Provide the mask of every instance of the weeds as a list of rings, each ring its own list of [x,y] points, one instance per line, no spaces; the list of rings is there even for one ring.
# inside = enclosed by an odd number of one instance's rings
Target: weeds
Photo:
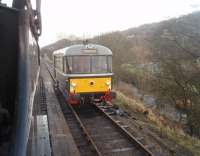
[[[147,108],[143,105],[143,103],[126,96],[121,92],[120,91],[116,91],[117,95],[117,97],[114,103],[127,110],[134,112],[142,113],[145,117],[147,120],[145,121],[149,124],[160,133],[161,137],[163,135],[168,137],[170,139],[177,143],[179,145],[186,148],[187,149],[192,152],[194,156],[200,156],[200,140],[199,140],[188,135],[184,133],[182,129],[178,128],[171,128],[168,124],[169,121],[166,121],[160,114],[159,116],[152,111],[151,109]],[[148,112],[146,115],[145,112]]]

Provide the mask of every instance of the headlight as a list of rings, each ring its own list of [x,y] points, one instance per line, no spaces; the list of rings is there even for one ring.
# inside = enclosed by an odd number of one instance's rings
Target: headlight
[[[77,84],[76,83],[72,83],[71,85],[72,87],[76,87]]]
[[[106,81],[106,85],[108,86],[112,84],[111,83],[110,81]]]
[[[75,92],[75,89],[77,85],[76,83],[72,82],[70,85],[70,92]]]

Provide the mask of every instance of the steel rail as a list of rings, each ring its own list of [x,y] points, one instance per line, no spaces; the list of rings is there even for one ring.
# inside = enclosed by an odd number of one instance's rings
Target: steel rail
[[[81,120],[76,112],[71,105],[68,105],[70,109],[74,115],[80,126],[83,132],[86,136],[88,140],[94,148],[96,152],[98,155],[99,156],[103,156],[98,148],[89,134]]]
[[[95,106],[95,108],[99,111],[108,119],[112,122],[114,126],[120,130],[121,132],[127,136],[127,138],[135,144],[141,149],[149,156],[154,156],[154,154],[141,143],[129,132],[123,127],[118,123],[111,117],[102,109],[99,107],[94,103],[93,102],[93,106]]]
[[[98,156],[103,156],[96,145],[93,140],[90,136],[88,132],[83,124],[80,119],[78,115],[75,111],[72,106],[67,104],[67,105],[70,109],[70,110],[75,117],[77,121],[78,122],[80,127],[81,127],[83,133],[85,134],[87,141],[91,142],[90,143],[93,147],[95,151]],[[49,70],[46,64],[46,68],[49,73],[51,77],[54,82],[56,81]],[[59,92],[60,95],[63,96],[59,88],[56,88],[58,89],[54,91]]]
[[[121,133],[130,141],[137,147],[140,151],[145,153],[145,155],[150,156],[154,156],[154,154],[141,143],[129,132],[123,127],[113,119],[102,109],[99,106],[98,107],[94,101],[92,105],[97,110],[106,118],[113,124],[116,129],[120,130]],[[70,109],[72,113],[75,117],[81,128],[83,133],[85,134],[87,139],[93,147],[94,148],[96,153],[100,156],[102,156],[102,154],[95,143],[91,136],[89,134],[86,128],[81,120],[79,116],[76,112],[71,105],[66,104]],[[46,64],[46,66],[48,71],[50,75],[54,82],[55,82],[55,80],[48,68]],[[58,87],[59,94],[62,96],[63,96],[61,91],[60,91]]]

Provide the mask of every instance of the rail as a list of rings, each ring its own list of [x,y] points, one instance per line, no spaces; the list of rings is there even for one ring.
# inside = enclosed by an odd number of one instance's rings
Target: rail
[[[111,155],[120,154],[144,156],[154,156],[154,154],[147,148],[141,143],[122,126],[109,115],[94,102],[95,103],[85,105],[84,107],[80,108],[75,108],[70,105],[66,104],[61,92],[58,88],[55,90],[58,96],[59,100],[61,104],[61,108],[63,109],[63,113],[66,114],[66,108],[67,110],[68,108],[67,113],[71,113],[70,116],[73,114],[74,118],[72,122],[77,122],[88,143],[92,146],[91,150],[94,155],[94,151],[96,153],[95,154],[100,156],[105,155]],[[47,69],[50,75],[54,82],[56,82],[51,72],[48,68],[47,63],[46,65]],[[75,143],[79,144],[78,142]]]

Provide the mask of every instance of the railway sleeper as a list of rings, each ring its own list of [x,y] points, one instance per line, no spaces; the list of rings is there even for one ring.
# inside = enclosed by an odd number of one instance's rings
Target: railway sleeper
[[[118,148],[107,151],[104,151],[103,154],[106,155],[110,156],[123,155],[124,156],[137,155],[134,147],[121,147],[123,148]]]
[[[112,150],[118,148],[124,147],[128,147],[131,146],[132,148],[132,146],[129,141],[128,143],[127,140],[123,139],[124,140],[120,140],[120,142],[115,142],[113,143],[112,141],[108,142],[96,142],[97,146],[98,148],[99,146],[99,150],[101,148],[103,150]]]
[[[153,144],[148,144],[150,145],[145,145],[145,148],[150,149],[156,148],[155,147],[155,145]]]
[[[143,138],[145,137],[137,137],[136,140],[140,142],[145,139]]]

